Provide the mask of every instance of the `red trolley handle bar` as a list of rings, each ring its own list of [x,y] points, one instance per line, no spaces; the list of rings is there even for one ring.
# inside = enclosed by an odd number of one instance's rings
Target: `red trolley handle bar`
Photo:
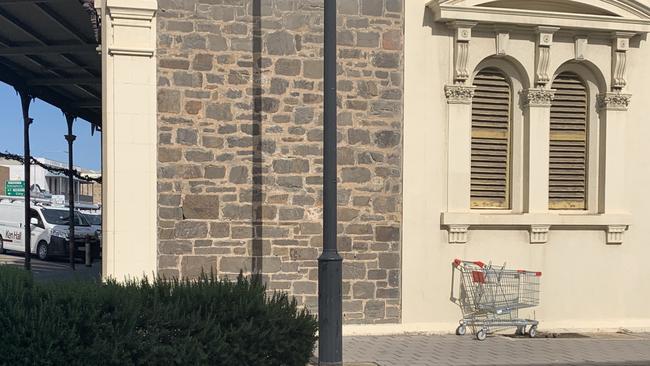
[[[462,264],[467,264],[479,266],[480,268],[484,268],[485,267],[485,263],[481,261],[470,261],[458,259],[454,259],[453,263],[454,267],[458,267]],[[532,271],[520,269],[516,271],[519,273],[533,275],[539,277],[542,275],[542,272],[536,271]]]
[[[537,271],[533,271],[518,269],[520,270],[517,270],[518,273],[527,274],[533,275],[538,277],[542,276],[542,272]]]
[[[452,262],[455,267],[461,266],[459,265],[464,264],[470,264],[478,266],[482,268],[485,267],[485,263],[484,263],[480,261],[470,261],[458,259],[456,259]]]

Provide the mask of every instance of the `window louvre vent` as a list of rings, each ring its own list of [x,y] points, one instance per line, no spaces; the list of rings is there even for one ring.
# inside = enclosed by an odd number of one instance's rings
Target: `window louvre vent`
[[[587,165],[587,90],[585,85],[575,73],[562,73],[553,81],[552,88],[556,90],[554,99],[551,106],[550,131],[550,160],[549,183],[549,209],[582,210],[586,209]]]
[[[511,130],[510,117],[511,89],[509,83],[501,72],[492,68],[480,70],[474,79],[475,93],[472,102],[471,183],[471,208],[508,209],[510,204],[510,158]]]

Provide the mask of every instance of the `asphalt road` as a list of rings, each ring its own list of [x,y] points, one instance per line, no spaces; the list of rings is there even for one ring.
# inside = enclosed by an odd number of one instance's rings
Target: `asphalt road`
[[[76,261],[75,270],[71,270],[69,263],[64,259],[54,259],[46,261],[42,261],[32,256],[31,261],[32,272],[37,280],[50,281],[73,280],[77,279],[90,280],[101,280],[101,261],[97,261],[93,262],[91,267],[86,267],[82,261]],[[24,266],[24,258],[22,253],[13,253],[9,252],[5,254],[0,254],[0,265],[7,265]]]

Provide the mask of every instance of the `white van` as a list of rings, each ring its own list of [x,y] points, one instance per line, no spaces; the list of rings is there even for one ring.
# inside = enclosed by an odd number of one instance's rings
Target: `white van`
[[[62,207],[62,208],[47,206],[31,205],[30,214],[31,220],[31,247],[30,252],[37,255],[39,259],[45,260],[53,256],[68,256],[69,250],[69,209]],[[16,201],[12,202],[0,201],[0,254],[7,250],[19,252],[24,252],[24,201]],[[77,211],[74,216],[75,224],[75,234],[77,247],[84,247],[83,239],[87,236],[95,238],[96,234],[90,225]]]

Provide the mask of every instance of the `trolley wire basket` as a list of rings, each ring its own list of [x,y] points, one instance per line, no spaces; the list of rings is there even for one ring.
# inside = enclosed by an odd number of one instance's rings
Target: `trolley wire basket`
[[[538,320],[519,318],[518,313],[520,309],[530,308],[539,305],[540,280],[541,272],[505,269],[505,265],[498,266],[477,261],[466,261],[457,259],[452,262],[452,286],[450,299],[460,307],[463,316],[456,331],[457,335],[464,335],[469,327],[479,340],[483,340],[491,333],[501,328],[516,327],[516,334],[528,334],[531,338],[536,336]]]

